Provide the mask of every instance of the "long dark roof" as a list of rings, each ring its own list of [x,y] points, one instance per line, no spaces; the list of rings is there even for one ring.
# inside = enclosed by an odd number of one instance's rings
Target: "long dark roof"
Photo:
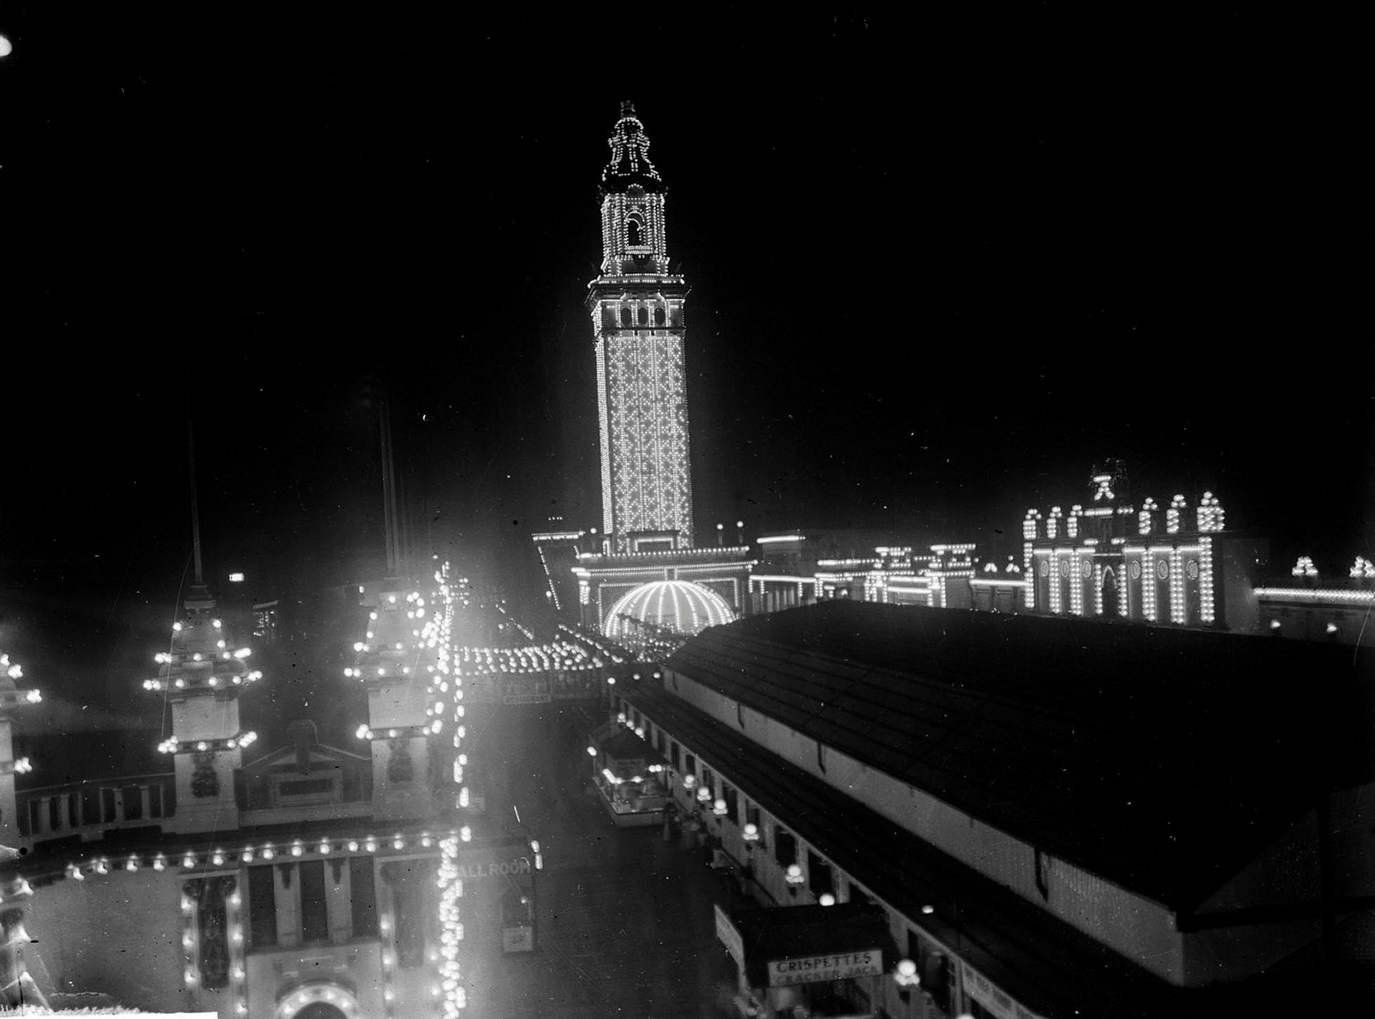
[[[827,859],[854,882],[920,925],[1027,1007],[1044,1016],[1076,1015],[1081,1019],[1151,1019],[1158,1016],[1186,1017],[1198,996],[1175,988],[1005,887],[965,866],[833,786],[756,744],[671,693],[644,682],[625,681],[616,690],[655,723]],[[928,904],[936,908],[929,916],[921,911]]]
[[[1371,780],[1375,765],[1370,744],[1375,714],[1367,671],[1348,648],[1219,633],[1101,622],[831,601],[706,630],[674,654],[666,666],[1036,846],[1180,911],[1195,907],[1279,832],[1315,804],[1319,791]]]

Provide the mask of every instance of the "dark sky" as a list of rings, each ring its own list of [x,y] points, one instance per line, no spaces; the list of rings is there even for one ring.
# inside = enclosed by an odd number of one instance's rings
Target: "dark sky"
[[[789,526],[893,528],[914,542],[999,539],[1017,533],[1024,509],[1084,499],[1090,465],[1110,455],[1127,461],[1138,497],[1216,491],[1234,524],[1271,538],[1279,558],[1307,550],[1334,569],[1372,551],[1372,276],[1375,246],[1370,84],[1289,34],[1290,26],[1231,11],[1204,26],[1089,24],[1051,4],[1014,23],[955,24],[825,15],[692,22],[612,11],[551,22],[490,15],[449,20],[332,14],[328,22],[241,7],[92,23],[37,4],[4,5],[0,26],[15,48],[0,64],[0,119],[7,480],[0,565],[6,608],[0,639],[59,664],[63,655],[23,634],[26,607],[67,599],[92,661],[134,605],[166,617],[189,552],[185,421],[192,406],[209,573],[245,567],[266,586],[351,579],[381,556],[376,403],[387,396],[416,543],[489,569],[553,513],[577,528],[599,523],[591,333],[580,303],[600,258],[596,185],[620,99],[635,100],[669,189],[669,251],[693,288],[688,307],[691,421],[699,530],[743,517],[749,534]]]

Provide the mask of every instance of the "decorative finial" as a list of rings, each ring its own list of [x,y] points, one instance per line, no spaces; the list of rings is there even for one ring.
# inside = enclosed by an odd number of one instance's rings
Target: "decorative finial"
[[[626,100],[620,102],[620,117],[635,117],[636,113],[633,101]]]

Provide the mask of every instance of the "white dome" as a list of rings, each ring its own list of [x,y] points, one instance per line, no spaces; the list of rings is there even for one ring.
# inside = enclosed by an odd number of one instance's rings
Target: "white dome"
[[[687,635],[694,635],[707,627],[734,621],[735,614],[728,603],[716,593],[700,585],[684,581],[656,581],[635,588],[623,596],[612,606],[604,625],[606,635],[612,637],[632,635],[633,624],[626,617]]]

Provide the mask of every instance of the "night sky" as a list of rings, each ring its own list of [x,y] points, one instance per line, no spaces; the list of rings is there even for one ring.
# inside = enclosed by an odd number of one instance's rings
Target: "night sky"
[[[15,51],[0,62],[0,176],[7,483],[0,536],[0,637],[42,685],[90,682],[131,689],[171,614],[190,551],[186,436],[190,404],[209,575],[245,568],[263,598],[296,585],[342,583],[376,570],[383,551],[376,407],[388,401],[414,542],[494,578],[551,515],[573,528],[600,524],[591,328],[580,302],[601,258],[596,186],[620,99],[634,100],[667,184],[669,253],[689,281],[689,384],[698,530],[743,518],[748,536],[791,526],[885,528],[914,543],[964,539],[1011,552],[1024,509],[1086,500],[1089,467],[1108,456],[1126,460],[1136,497],[1217,492],[1233,525],[1270,539],[1281,566],[1307,551],[1329,572],[1372,550],[1372,307],[1375,206],[1369,90],[1317,51],[1287,52],[1286,27],[1234,12],[1151,43],[1124,25],[1083,25],[1051,4],[1019,23],[951,25],[846,16],[619,23],[617,10],[552,23],[494,16],[304,20],[241,8],[97,24],[35,4],[4,5],[0,25]]]

